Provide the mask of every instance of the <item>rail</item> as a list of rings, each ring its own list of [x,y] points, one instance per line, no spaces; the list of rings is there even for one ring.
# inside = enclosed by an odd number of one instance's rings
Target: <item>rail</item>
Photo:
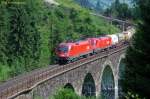
[[[54,77],[61,75],[61,74],[72,70],[84,65],[84,64],[88,64],[88,63],[104,57],[106,57],[110,55],[126,49],[128,46],[128,44],[126,44],[118,43],[116,48],[110,49],[103,52],[101,52],[92,56],[88,57],[89,58],[84,58],[80,60],[69,64],[63,65],[62,66],[56,65],[52,67],[50,67],[43,69],[37,70],[25,75],[20,76],[10,80],[5,83],[1,85],[0,86],[0,99],[10,99],[15,97],[22,93],[29,91],[36,87],[38,85]]]

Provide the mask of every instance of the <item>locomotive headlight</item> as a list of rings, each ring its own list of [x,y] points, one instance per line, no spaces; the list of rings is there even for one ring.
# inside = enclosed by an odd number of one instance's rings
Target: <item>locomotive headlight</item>
[[[108,44],[111,42],[107,41],[107,45]]]
[[[71,46],[69,46],[68,48],[69,52],[71,50]]]
[[[61,57],[65,57],[69,54],[65,53],[61,53],[60,55]]]
[[[87,50],[90,49],[90,46],[87,46],[86,48]]]

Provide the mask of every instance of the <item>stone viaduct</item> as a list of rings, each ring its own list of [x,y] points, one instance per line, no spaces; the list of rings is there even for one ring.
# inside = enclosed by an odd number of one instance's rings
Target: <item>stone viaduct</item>
[[[69,87],[73,89],[76,93],[80,95],[84,95],[89,96],[87,95],[98,96],[103,94],[101,93],[105,93],[105,91],[112,93],[111,98],[112,99],[117,99],[118,97],[118,87],[120,70],[121,66],[120,64],[123,64],[123,60],[125,57],[125,52],[128,45],[122,45],[113,49],[105,51],[85,59],[81,59],[81,60],[74,63],[69,64],[61,66],[56,66],[52,68],[49,68],[42,70],[35,71],[35,72],[19,78],[17,78],[0,86],[0,99],[5,99],[9,98],[14,99],[37,99],[34,97],[41,97],[41,99],[48,99],[49,96],[55,93],[56,89],[63,87]],[[13,86],[9,83],[13,83],[14,86]],[[108,99],[110,98],[105,98]]]

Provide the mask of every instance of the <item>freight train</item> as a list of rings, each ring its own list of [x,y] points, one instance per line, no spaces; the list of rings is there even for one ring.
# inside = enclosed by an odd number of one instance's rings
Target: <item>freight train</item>
[[[130,29],[121,33],[114,34],[110,35],[108,35],[97,37],[87,38],[84,40],[79,41],[75,42],[69,42],[61,43],[57,46],[55,51],[58,58],[58,63],[60,64],[64,64],[76,61],[82,58],[85,58],[89,56],[90,55],[96,54],[101,51],[103,51],[114,48],[114,46],[115,48],[117,43],[121,42],[125,43],[125,42],[129,41],[130,37],[131,38],[135,31],[133,28]]]

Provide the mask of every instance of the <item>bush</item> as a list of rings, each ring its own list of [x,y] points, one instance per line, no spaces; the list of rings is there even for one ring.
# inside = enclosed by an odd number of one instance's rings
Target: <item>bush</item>
[[[7,66],[5,65],[0,64],[0,82],[3,81],[7,80],[10,76],[11,69]]]
[[[70,89],[67,89],[64,88],[60,89],[55,93],[56,94],[49,98],[52,99],[96,99],[96,97],[90,97],[80,96],[78,95]]]
[[[135,94],[131,92],[128,92],[126,96],[124,97],[127,99],[144,99],[146,98],[142,98],[137,94]]]

